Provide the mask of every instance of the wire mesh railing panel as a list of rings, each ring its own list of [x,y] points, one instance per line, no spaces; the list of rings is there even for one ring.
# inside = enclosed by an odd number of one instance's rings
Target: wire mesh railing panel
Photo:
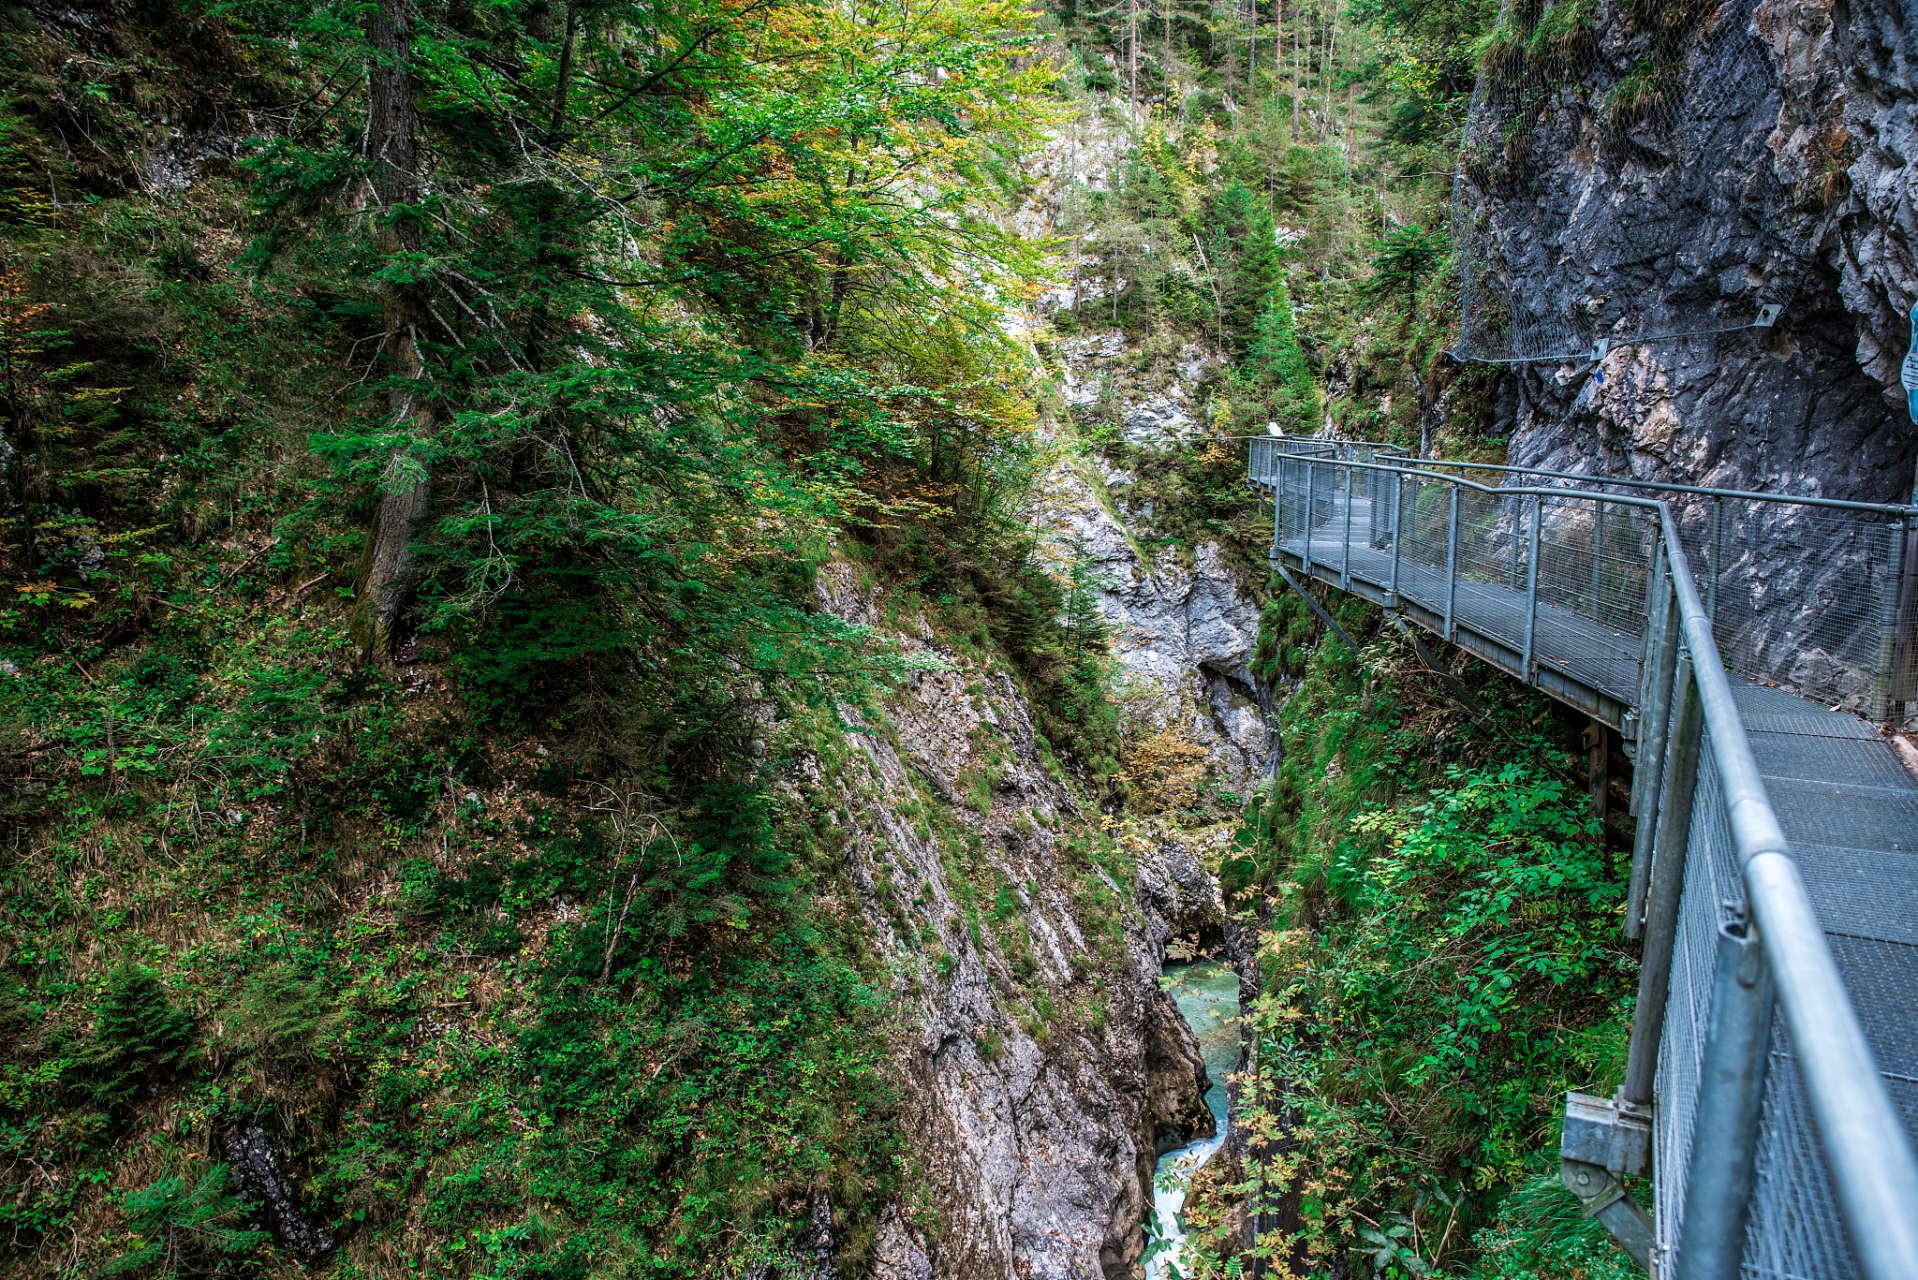
[[[1747,1234],[1744,1275],[1777,1279],[1862,1274],[1841,1224],[1839,1205],[1795,1054],[1781,1022],[1775,1024],[1770,1049],[1756,1162],[1757,1176]],[[1911,1042],[1907,1012],[1910,991],[1918,984],[1918,951],[1908,945],[1839,934],[1829,941],[1881,1068],[1908,1130],[1918,1130],[1918,1047]]]
[[[1383,555],[1393,551],[1395,519],[1406,527],[1399,555],[1437,573],[1453,562],[1459,579],[1522,593],[1528,589],[1532,513],[1539,512],[1538,604],[1589,621],[1616,634],[1594,657],[1594,670],[1613,680],[1643,631],[1657,525],[1643,505],[1606,499],[1664,497],[1673,513],[1728,670],[1881,720],[1918,698],[1918,524],[1892,510],[1824,507],[1788,498],[1751,498],[1728,493],[1667,491],[1627,481],[1554,477],[1539,482],[1565,494],[1537,499],[1420,477],[1390,478],[1385,470],[1428,466],[1382,446],[1304,438],[1253,441],[1252,468],[1291,510],[1281,516],[1282,542],[1315,528],[1311,559],[1343,554],[1345,475],[1351,472],[1359,541]],[[1522,641],[1524,616],[1495,608],[1470,624],[1515,649]],[[1435,594],[1424,573],[1401,570],[1401,588],[1428,605]],[[1451,492],[1458,490],[1456,561],[1451,561]],[[1407,490],[1395,510],[1391,493],[1395,482]]]
[[[1399,591],[1442,617],[1446,610],[1447,565],[1452,523],[1452,486],[1413,475],[1400,481],[1405,492],[1401,502],[1403,536],[1398,552],[1400,557]]]
[[[1742,876],[1709,734],[1701,743],[1676,942],[1674,950],[1656,1086],[1655,1166],[1662,1171],[1689,1169],[1703,1058],[1709,1036],[1717,958],[1717,936],[1725,904],[1743,899]],[[1660,1176],[1656,1179],[1658,1244],[1666,1250],[1666,1266],[1675,1258],[1684,1212],[1685,1178]]]
[[[1855,512],[1775,502],[1699,496],[1673,503],[1683,542],[1694,564],[1726,667],[1863,714],[1880,715],[1890,682],[1904,532],[1898,520]]]
[[[1748,1277],[1785,1278],[1858,1275],[1860,1271],[1841,1229],[1838,1207],[1798,1065],[1781,1022],[1775,1019],[1768,1059],[1742,1275]]]
[[[1525,588],[1528,558],[1523,529],[1523,504],[1519,498],[1469,489],[1460,492],[1457,570],[1460,578],[1520,594]],[[1474,615],[1473,627],[1514,646],[1520,644],[1524,619],[1517,610],[1488,608]]]
[[[1538,591],[1541,603],[1608,628],[1637,632],[1643,626],[1657,527],[1655,516],[1641,507],[1606,501],[1600,496],[1582,496],[1541,500],[1542,513]]]

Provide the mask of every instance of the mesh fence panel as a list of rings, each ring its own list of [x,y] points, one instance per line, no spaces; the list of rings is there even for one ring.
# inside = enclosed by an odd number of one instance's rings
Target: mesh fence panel
[[[1724,917],[1724,903],[1743,899],[1742,880],[1708,734],[1701,745],[1678,933],[1674,952],[1656,1086],[1657,1108],[1655,1163],[1658,1170],[1683,1170],[1689,1167],[1699,1084],[1709,1031],[1716,962],[1718,924]],[[1675,1258],[1679,1225],[1683,1220],[1685,1185],[1684,1177],[1661,1177],[1656,1180],[1658,1242]]]
[[[1727,668],[1824,703],[1876,717],[1918,697],[1918,648],[1908,643],[1918,612],[1912,569],[1918,532],[1894,513],[1821,507],[1791,500],[1661,491],[1615,481],[1554,479],[1534,483],[1564,492],[1539,500],[1539,629],[1537,658],[1593,678],[1626,701],[1634,701],[1658,525],[1650,510],[1604,497],[1663,497],[1671,507]],[[1283,438],[1253,442],[1252,475],[1280,489],[1279,542],[1297,550],[1309,524],[1311,562],[1345,565],[1346,475],[1352,475],[1354,537],[1374,561],[1392,556],[1394,517],[1407,533],[1399,549],[1401,592],[1443,613],[1454,487],[1442,480],[1393,476],[1373,468],[1422,466],[1390,450],[1363,443]],[[1529,587],[1533,502],[1515,495],[1458,486],[1456,568],[1458,579],[1524,596]],[[1525,609],[1484,609],[1474,625],[1517,651],[1523,644]],[[1561,624],[1566,617],[1596,622],[1611,634],[1600,636]],[[1394,515],[1393,486],[1405,489]]]
[[[1788,305],[1803,288],[1809,264],[1789,248],[1819,200],[1816,191],[1785,191],[1757,140],[1771,128],[1754,117],[1775,77],[1763,41],[1772,37],[1772,21],[1755,0],[1670,0],[1656,5],[1567,0],[1506,0],[1498,24],[1483,46],[1481,68],[1461,145],[1451,207],[1462,311],[1459,358],[1500,361],[1578,358],[1599,339],[1634,341],[1751,327],[1764,304]],[[1712,192],[1737,185],[1736,232],[1708,245],[1671,232],[1688,207],[1724,202]],[[1767,222],[1752,215],[1754,209],[1781,210]],[[1606,184],[1600,198],[1590,198],[1595,177]]]

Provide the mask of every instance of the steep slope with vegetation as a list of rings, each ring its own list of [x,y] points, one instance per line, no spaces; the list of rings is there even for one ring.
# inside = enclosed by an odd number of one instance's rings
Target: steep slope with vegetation
[[[988,216],[1019,191],[1018,159],[1052,112],[1026,15],[1010,7],[387,5],[141,5],[15,14],[7,31],[5,291],[5,663],[4,1142],[10,1263],[41,1274],[205,1274],[318,1261],[346,1274],[761,1274],[829,1258],[848,1275],[884,1266],[1126,1265],[1141,1252],[1139,1149],[1203,1114],[1184,1031],[1152,983],[1183,898],[1095,813],[1127,795],[1103,626],[1036,560],[1016,503],[1042,465],[1027,355],[998,324],[1034,279],[1034,251]],[[1086,1117],[1083,1192],[1045,1185],[1003,1125],[969,1133],[982,1080],[1023,1107]],[[956,744],[847,772],[865,743],[934,692]],[[838,608],[819,574],[836,563],[885,582],[878,613]],[[936,1067],[900,1058],[932,1030]]]

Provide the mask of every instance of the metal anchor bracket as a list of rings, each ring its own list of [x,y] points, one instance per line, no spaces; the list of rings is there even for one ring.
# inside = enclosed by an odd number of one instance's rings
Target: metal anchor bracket
[[[1585,1216],[1596,1219],[1634,1259],[1649,1270],[1655,1237],[1652,1219],[1627,1193],[1617,1178],[1601,1166],[1578,1160],[1561,1158],[1561,1182],[1585,1205]]]
[[[1561,1139],[1561,1158],[1595,1165],[1613,1172],[1642,1176],[1650,1166],[1651,1120],[1649,1109],[1618,1099],[1608,1099],[1576,1092],[1568,1093]]]

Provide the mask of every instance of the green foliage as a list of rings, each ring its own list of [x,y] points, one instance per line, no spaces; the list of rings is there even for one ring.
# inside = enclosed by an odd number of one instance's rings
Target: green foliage
[[[0,1206],[11,1261],[95,1269],[137,1239],[125,1268],[201,1274],[250,1268],[224,1183],[183,1176],[108,1198],[119,1170],[191,1159],[216,1117],[273,1113],[308,1206],[341,1224],[348,1269],[457,1275],[710,1274],[751,1255],[782,1261],[816,1190],[833,1198],[840,1265],[858,1271],[884,1204],[909,1207],[875,945],[862,920],[817,907],[843,888],[812,819],[783,800],[787,723],[823,715],[818,751],[846,750],[836,708],[872,705],[909,667],[890,639],[818,608],[815,575],[831,557],[861,558],[1027,682],[1058,750],[1116,769],[1109,657],[1088,568],[1050,576],[1019,513],[1050,452],[1035,432],[1028,354],[999,321],[1037,278],[1039,248],[1010,234],[995,204],[1020,194],[1016,163],[1048,119],[1028,11],[982,0],[923,9],[762,5],[428,7],[415,15],[410,83],[423,165],[417,199],[387,202],[368,138],[369,6],[244,0],[183,9],[166,2],[0,33],[0,460],[7,492],[0,538],[0,821],[15,857],[0,892],[8,1012],[0,1016],[0,1160],[22,1192]],[[350,623],[371,523],[396,476],[430,476],[392,669],[363,663]],[[161,191],[144,165],[181,137],[219,136],[219,152]],[[393,308],[405,313],[418,367],[395,354]],[[126,956],[92,1010],[86,986]]]
[[[1637,1280],[1644,1273],[1552,1173],[1537,1173],[1524,1178],[1501,1202],[1493,1222],[1478,1233],[1473,1242],[1480,1256],[1465,1274],[1472,1280],[1554,1280],[1577,1275],[1592,1280]],[[1646,1183],[1635,1188],[1642,1193]]]
[[[852,969],[814,956],[796,937],[782,934],[744,952],[705,949],[700,970],[676,974],[641,951],[631,991],[597,986],[601,932],[589,927],[575,934],[571,955],[550,974],[546,1016],[522,1035],[520,1050],[540,1118],[532,1193],[579,1222],[623,1217],[652,1266],[673,1272],[725,1256],[725,1241],[761,1223],[779,1223],[808,1186],[827,1186],[853,1245],[875,1232],[878,1206],[899,1193],[898,1134],[888,1121],[898,1101],[878,1031],[885,1003]]]
[[[1379,243],[1373,261],[1373,278],[1368,284],[1369,290],[1382,295],[1395,293],[1408,302],[1416,296],[1419,286],[1444,256],[1444,241],[1440,235],[1415,226],[1404,226],[1395,229]]]
[[[1281,422],[1297,431],[1304,430],[1316,418],[1321,399],[1296,331],[1296,316],[1286,284],[1280,279],[1267,295],[1263,310],[1254,325],[1243,368],[1250,371],[1259,382],[1274,388],[1273,410]]]
[[[193,1021],[185,1012],[172,1006],[157,977],[149,971],[129,965],[115,970],[108,980],[94,1037],[76,1052],[68,1069],[67,1084],[74,1094],[101,1108],[117,1108],[132,1102],[144,1087],[172,1080],[193,1064],[195,1058]]]
[[[1268,1185],[1304,1185],[1304,1248],[1327,1265],[1354,1252],[1382,1268],[1448,1267],[1494,1248],[1495,1238],[1519,1240],[1522,1206],[1501,1209],[1535,1152],[1552,1142],[1559,1098],[1570,1088],[1603,1088],[1615,1081],[1636,964],[1615,935],[1621,885],[1609,875],[1584,795],[1566,781],[1573,727],[1529,695],[1514,700],[1508,687],[1474,677],[1475,693],[1493,709],[1478,730],[1426,686],[1429,678],[1395,639],[1377,639],[1358,657],[1327,639],[1311,654],[1298,690],[1284,708],[1286,760],[1223,876],[1240,903],[1262,899],[1273,922],[1262,942],[1267,992],[1252,1011],[1255,1033],[1266,1048],[1256,1064],[1269,1108],[1248,1111],[1246,1123],[1291,1125],[1298,1153],[1267,1174]],[[1260,640],[1266,670],[1279,666],[1282,633],[1309,624],[1268,609]],[[1578,1252],[1526,1252],[1533,1244],[1496,1243],[1524,1266]],[[1340,601],[1341,625],[1362,638],[1367,633],[1365,608]]]
[[[138,1247],[108,1262],[103,1270],[108,1275],[132,1274],[159,1277],[239,1275],[241,1262],[270,1240],[267,1232],[244,1226],[253,1208],[229,1190],[227,1167],[216,1163],[195,1182],[182,1174],[160,1179],[144,1189],[129,1192],[124,1200],[128,1221],[140,1241]]]

